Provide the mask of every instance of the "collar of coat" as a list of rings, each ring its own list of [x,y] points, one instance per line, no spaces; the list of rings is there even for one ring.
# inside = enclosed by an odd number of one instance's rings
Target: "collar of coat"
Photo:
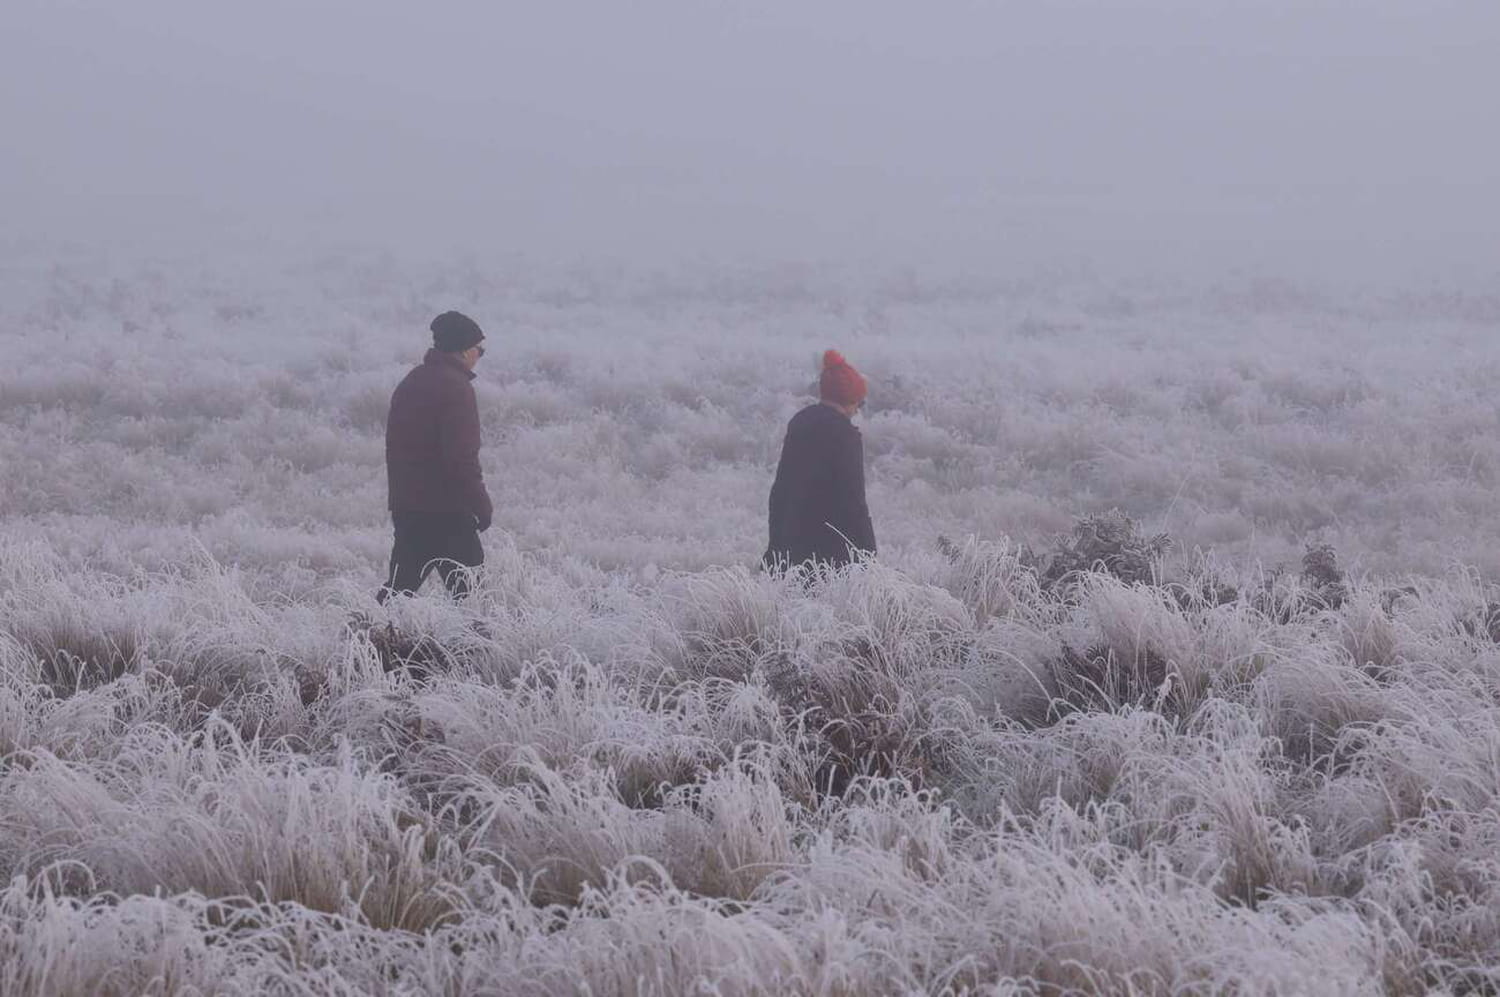
[[[446,365],[463,374],[467,379],[473,381],[476,377],[475,373],[467,369],[455,354],[442,351],[435,348],[429,348],[424,357],[424,363],[440,367]]]

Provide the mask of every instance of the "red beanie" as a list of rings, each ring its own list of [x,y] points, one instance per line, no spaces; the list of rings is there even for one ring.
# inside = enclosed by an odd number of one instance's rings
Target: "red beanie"
[[[843,405],[854,405],[863,402],[867,393],[867,384],[865,378],[847,362],[839,351],[830,349],[824,352],[819,384],[821,400]]]

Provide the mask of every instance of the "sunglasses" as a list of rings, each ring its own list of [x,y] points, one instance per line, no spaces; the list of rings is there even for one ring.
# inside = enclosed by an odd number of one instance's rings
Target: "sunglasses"
[[[474,348],[477,350],[477,357],[482,358],[485,354],[485,347],[481,344],[476,344]]]

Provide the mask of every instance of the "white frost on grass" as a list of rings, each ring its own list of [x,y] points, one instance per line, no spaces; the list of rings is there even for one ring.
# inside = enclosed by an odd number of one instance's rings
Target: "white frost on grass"
[[[822,268],[573,271],[540,265],[404,264],[382,257],[315,258],[249,262],[228,274],[200,260],[137,264],[80,254],[13,268],[1,307],[0,508],[58,546],[124,566],[177,564],[198,540],[220,560],[275,574],[298,593],[328,577],[377,572],[387,549],[381,435],[390,388],[423,351],[430,315],[453,306],[472,311],[491,335],[477,381],[498,524],[523,550],[556,549],[614,571],[752,563],[763,545],[765,492],[786,418],[806,399],[819,349],[838,344],[873,380],[865,428],[872,502],[883,547],[892,552],[926,549],[938,534],[1035,539],[1109,506],[1236,559],[1290,560],[1316,535],[1373,571],[1441,573],[1456,559],[1492,573],[1500,500],[1500,415],[1490,400],[1500,364],[1494,345],[1500,302],[1476,293],[1323,292],[1264,281],[1205,287],[1113,287],[1081,274],[880,277]]]
[[[310,604],[252,598],[249,577],[212,567],[124,579],[94,570],[65,571],[56,555],[6,539],[7,563],[61,584],[43,591],[53,616],[38,617],[19,570],[5,573],[0,862],[12,884],[0,896],[0,941],[12,947],[10,992],[46,993],[56,980],[102,992],[547,992],[891,993],[965,991],[1293,992],[1315,979],[1337,993],[1490,985],[1500,937],[1487,913],[1500,899],[1495,728],[1500,652],[1473,624],[1473,578],[1433,579],[1393,603],[1380,662],[1358,660],[1348,644],[1381,592],[1359,580],[1345,606],[1277,619],[1245,603],[1168,603],[1168,590],[1085,577],[1074,604],[1020,581],[998,600],[992,565],[959,558],[927,580],[878,566],[808,586],[728,568],[623,587],[519,554],[463,607],[423,596],[391,612],[441,666],[430,679],[383,667],[380,650],[337,595]],[[1097,699],[1059,650],[1082,635],[1174,670],[1195,693],[1179,699],[1127,676]],[[110,642],[78,642],[133,620],[132,655],[104,671],[82,656],[113,654]],[[55,651],[81,656],[70,687],[48,679]],[[88,945],[36,937],[42,924]]]
[[[1492,301],[1427,295],[1336,298],[1274,284],[1200,290],[1106,289],[1085,278],[882,282],[814,268],[676,273],[442,270],[360,258],[220,274],[201,268],[123,268],[82,257],[1,273],[0,503],[0,991],[6,994],[1131,993],[1463,992],[1500,987],[1500,670],[1489,563],[1500,516]],[[474,312],[492,337],[479,382],[498,512],[484,579],[463,606],[432,593],[379,609],[372,599],[388,551],[379,433],[389,387],[420,354],[426,320],[446,306]],[[866,432],[881,562],[821,582],[759,574],[765,492],[783,421],[801,402],[818,348],[840,343],[874,380]],[[1112,505],[1178,537],[1162,586],[1085,573],[1058,595],[1038,578],[1025,545]],[[1360,562],[1342,604],[1317,606],[1304,583],[1256,564],[1295,558],[1315,538]]]

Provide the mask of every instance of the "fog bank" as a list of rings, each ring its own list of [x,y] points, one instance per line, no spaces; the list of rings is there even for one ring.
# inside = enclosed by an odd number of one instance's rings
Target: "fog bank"
[[[1500,86],[1500,6],[1470,2],[1153,0],[1125,5],[1092,0],[942,4],[685,2],[528,4],[347,2],[224,4],[155,0],[135,4],[11,0],[0,20],[0,97],[7,165],[0,177],[9,237],[123,241],[257,237],[431,248],[519,251],[557,258],[840,260],[994,268],[1057,260],[1164,273],[1239,271],[1402,280],[1432,276],[1493,277],[1500,254],[1500,149],[1493,103]]]

